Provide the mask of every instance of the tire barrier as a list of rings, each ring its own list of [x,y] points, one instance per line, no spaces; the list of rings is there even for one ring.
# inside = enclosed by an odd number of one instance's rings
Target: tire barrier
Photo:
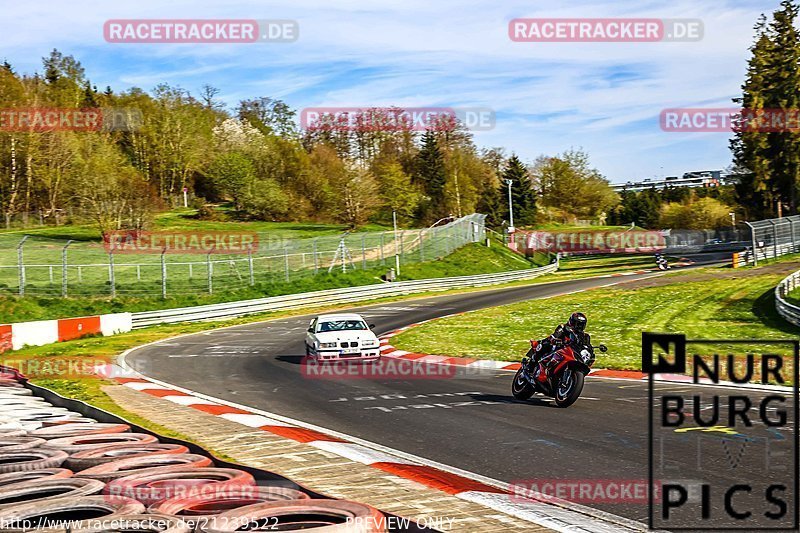
[[[178,471],[182,471],[188,468],[204,468],[212,465],[212,461],[205,456],[194,454],[163,454],[121,459],[87,469],[76,474],[76,476],[99,480],[109,483],[117,479],[130,477],[135,475],[156,474]]]
[[[295,485],[281,476],[227,463],[221,468],[201,449],[187,443],[162,443],[156,436],[136,430],[115,418],[60,397],[33,385],[23,386],[14,379],[24,379],[7,372],[0,365],[0,533],[39,531],[47,533],[152,532],[175,533],[236,531],[229,525],[245,519],[245,529],[291,530],[313,528],[321,532],[376,533],[384,530],[375,528],[384,523],[383,514],[371,507],[353,502],[331,500]],[[31,395],[31,388],[50,401]],[[50,404],[68,405],[75,411]]]
[[[182,445],[153,443],[155,444],[117,444],[110,446],[89,449],[71,454],[65,464],[66,467],[76,472],[107,463],[126,458],[143,457],[150,455],[177,454],[184,454],[189,452],[188,448]]]
[[[161,500],[193,494],[216,493],[240,490],[244,487],[255,486],[255,480],[252,475],[239,470],[220,468],[200,468],[184,467],[166,471],[156,471],[129,475],[109,482],[104,489],[104,494],[115,496],[131,497],[147,505],[151,505]]]
[[[54,468],[61,466],[66,460],[68,455],[65,451],[51,449],[40,448],[36,449],[24,450],[13,452],[0,452],[0,474],[5,473]]]
[[[72,477],[73,473],[71,470],[63,468],[52,468],[0,474],[0,487],[4,487],[9,485],[32,480],[59,479],[64,479]]]
[[[256,504],[225,512],[217,516],[212,527],[206,527],[200,530],[204,533],[224,533],[244,530],[265,529],[272,529],[280,531],[306,529],[314,529],[322,533],[380,533],[387,531],[380,525],[384,523],[381,512],[369,506],[348,501],[311,499],[305,500]]]
[[[0,436],[0,452],[4,452],[24,450],[41,446],[48,441],[40,438],[20,436],[16,437],[6,437]]]
[[[106,484],[99,481],[87,479],[69,478],[65,479],[38,479],[25,481],[0,488],[0,509],[7,508],[34,501],[39,502],[56,498],[89,496],[100,494]]]
[[[121,433],[130,431],[130,426],[123,424],[104,424],[100,423],[90,424],[73,423],[38,429],[30,433],[31,436],[44,438],[49,440],[57,438],[99,434]]]
[[[17,505],[12,508],[0,510],[0,532],[7,533],[21,533],[33,530],[51,533],[67,533],[66,527],[58,525],[70,520],[72,526],[71,530],[91,528],[98,520],[107,520],[118,519],[126,515],[143,513],[145,509],[141,503],[135,500],[127,498],[115,498],[107,496],[85,496],[81,497],[68,497]]]
[[[110,520],[101,520],[100,523],[89,529],[72,529],[70,533],[96,533],[100,532],[109,533],[146,533],[150,532],[159,533],[191,533],[193,530],[191,526],[178,518],[150,513],[152,514],[142,514],[118,516]]]
[[[310,499],[308,495],[300,491],[291,488],[259,486],[255,487],[246,487],[241,490],[217,494],[203,494],[186,497],[178,497],[165,500],[152,505],[148,508],[149,512],[179,517],[198,530],[213,524],[214,517],[224,512],[250,505],[261,503]]]
[[[96,433],[69,437],[61,437],[47,440],[45,446],[49,448],[59,449],[64,451],[71,455],[83,451],[108,447],[116,445],[139,444],[154,444],[158,442],[157,438],[149,434],[135,433],[112,433],[108,434]]]

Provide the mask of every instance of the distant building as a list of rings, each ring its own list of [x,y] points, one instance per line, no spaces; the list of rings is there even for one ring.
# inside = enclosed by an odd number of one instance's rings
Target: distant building
[[[684,173],[682,177],[670,176],[660,179],[646,178],[640,181],[632,182],[630,181],[623,184],[613,184],[612,187],[615,191],[627,191],[636,192],[654,188],[659,189],[670,187],[685,187],[689,188],[712,187],[716,187],[727,183],[726,177],[722,175],[722,170],[708,170],[706,171],[695,171]]]

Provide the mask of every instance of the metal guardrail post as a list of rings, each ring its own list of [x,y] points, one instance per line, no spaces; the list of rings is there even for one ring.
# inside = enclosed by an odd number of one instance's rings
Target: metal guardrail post
[[[68,240],[64,247],[62,249],[62,274],[61,293],[61,297],[66,298],[68,294],[68,265],[67,250],[73,241],[74,240]]]
[[[29,235],[25,235],[17,245],[18,266],[19,286],[19,295],[23,297],[25,293],[26,277],[26,272],[24,262],[24,257],[23,246],[25,242],[29,237]]]

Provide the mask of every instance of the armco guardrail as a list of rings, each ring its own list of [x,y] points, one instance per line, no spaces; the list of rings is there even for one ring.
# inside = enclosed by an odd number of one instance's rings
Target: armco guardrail
[[[785,300],[785,296],[800,285],[800,271],[797,271],[783,279],[775,288],[774,296],[776,311],[786,320],[795,325],[800,326],[800,307],[790,304]]]
[[[491,274],[397,282],[327,290],[241,301],[191,307],[132,313],[133,329],[164,323],[227,319],[261,312],[281,310],[320,304],[328,304],[354,302],[384,297],[431,291],[483,286],[534,278],[557,270],[558,264],[554,263],[547,266],[523,270]]]

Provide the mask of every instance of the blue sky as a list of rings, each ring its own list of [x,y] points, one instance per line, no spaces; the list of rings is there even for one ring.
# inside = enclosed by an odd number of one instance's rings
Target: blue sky
[[[135,86],[150,90],[162,81],[196,93],[206,83],[221,89],[220,97],[232,106],[245,97],[268,96],[282,99],[295,108],[332,106],[487,107],[496,110],[497,122],[493,130],[475,133],[475,142],[481,147],[502,146],[528,160],[578,147],[589,152],[592,164],[613,182],[729,166],[728,134],[720,133],[677,133],[660,131],[659,112],[666,107],[729,107],[743,80],[754,23],[762,12],[769,14],[778,7],[778,0],[729,1],[725,0],[588,2],[400,0],[239,0],[210,2],[202,0],[39,1],[17,2],[2,0],[4,28],[0,38],[0,55],[21,72],[41,71],[41,59],[54,47],[81,60],[94,85],[122,90]],[[507,37],[508,20],[519,17],[621,17],[698,18],[704,22],[704,40],[697,42],[617,43],[515,43]],[[203,18],[291,19],[299,21],[300,38],[292,44],[109,44],[103,40],[103,23],[108,19]]]

